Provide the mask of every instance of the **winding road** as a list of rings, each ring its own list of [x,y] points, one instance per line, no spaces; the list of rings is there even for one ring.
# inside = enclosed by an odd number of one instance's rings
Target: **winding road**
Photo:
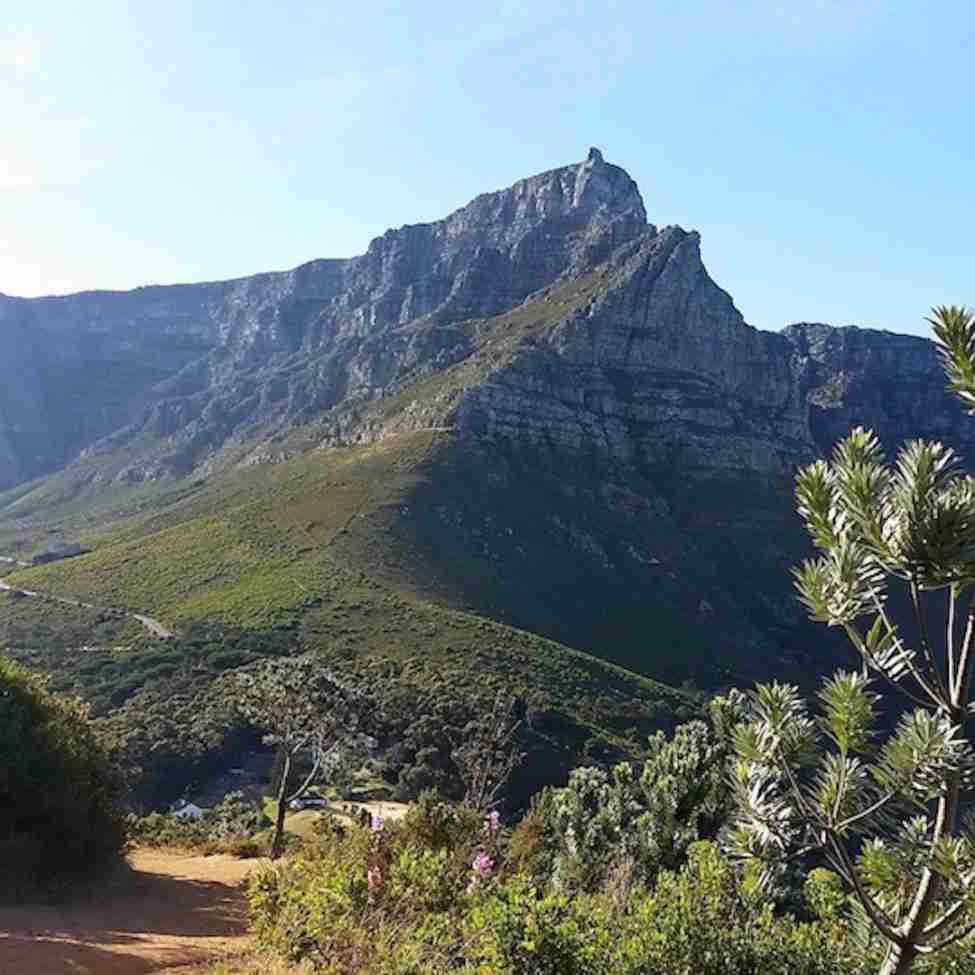
[[[88,603],[45,593],[34,590],[27,590],[12,586],[0,578],[0,591],[5,591],[25,597],[38,599],[84,609],[115,614],[132,618],[139,622],[153,638],[166,640],[175,638],[176,633],[151,617],[121,609],[101,607]],[[28,564],[0,556],[0,561],[24,567]]]

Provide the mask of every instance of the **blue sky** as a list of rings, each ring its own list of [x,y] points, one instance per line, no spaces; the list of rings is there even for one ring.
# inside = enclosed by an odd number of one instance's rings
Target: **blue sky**
[[[438,218],[480,192],[505,186],[519,177],[581,159],[592,144],[639,181],[651,221],[700,229],[705,262],[751,323],[771,329],[801,319],[925,332],[922,318],[932,303],[974,303],[975,13],[970,3],[816,0],[733,2],[456,2],[359,3],[135,2],[33,0],[0,27],[0,219],[0,292],[28,295],[222,278],[358,252],[388,227]]]

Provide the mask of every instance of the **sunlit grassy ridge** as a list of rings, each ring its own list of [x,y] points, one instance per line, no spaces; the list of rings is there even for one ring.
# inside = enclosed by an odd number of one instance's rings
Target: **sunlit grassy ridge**
[[[280,613],[315,601],[325,592],[350,585],[344,577],[332,584],[339,569],[329,555],[330,544],[355,519],[399,498],[412,485],[413,470],[429,446],[430,435],[415,435],[365,449],[309,452],[284,465],[257,466],[217,478],[205,491],[191,494],[148,515],[136,515],[84,538],[95,550],[79,558],[11,573],[11,582],[57,594],[84,597],[101,604],[150,613],[174,624],[215,618],[233,626],[264,627],[274,623]]]
[[[95,549],[88,555],[11,574],[11,581],[23,586],[149,614],[182,632],[199,623],[217,624],[299,649],[317,649],[345,658],[395,658],[420,683],[445,679],[459,692],[467,685],[480,692],[502,686],[523,691],[540,708],[562,712],[606,740],[628,738],[635,730],[668,723],[690,703],[681,693],[541,637],[473,614],[437,595],[428,547],[396,530],[397,520],[408,517],[418,491],[430,490],[450,439],[432,432],[397,436],[368,447],[309,451],[283,464],[253,466],[215,476],[203,489],[180,494],[170,505],[123,519],[84,538]]]
[[[607,265],[587,276],[555,287],[502,316],[451,326],[469,336],[472,351],[463,361],[436,373],[417,373],[381,400],[345,404],[369,435],[385,434],[372,445],[320,448],[334,418],[235,446],[214,458],[206,476],[133,485],[117,480],[102,481],[96,493],[74,491],[91,472],[88,462],[26,492],[0,498],[0,552],[6,537],[35,550],[51,525],[93,549],[89,555],[11,574],[20,585],[153,616],[182,634],[204,622],[294,648],[322,649],[348,656],[391,657],[451,670],[458,682],[491,683],[495,678],[532,689],[543,703],[604,726],[622,727],[621,714],[681,707],[663,687],[566,648],[572,646],[625,669],[676,682],[691,677],[711,686],[765,670],[769,647],[755,622],[741,616],[734,586],[754,587],[763,568],[752,559],[746,567],[733,541],[712,541],[708,525],[720,522],[726,539],[739,521],[748,531],[767,514],[773,540],[789,508],[788,497],[753,481],[680,484],[667,466],[618,468],[595,456],[563,455],[557,449],[480,439],[443,430],[461,396],[509,361],[527,338],[586,309],[622,270]],[[701,640],[703,613],[735,621],[736,640],[748,649],[732,661],[717,640]],[[601,693],[612,684],[629,703],[622,706]]]

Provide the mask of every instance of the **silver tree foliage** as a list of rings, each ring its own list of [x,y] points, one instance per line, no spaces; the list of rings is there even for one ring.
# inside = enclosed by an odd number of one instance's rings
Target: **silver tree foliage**
[[[975,762],[970,727],[975,638],[975,481],[963,472],[953,451],[939,442],[910,441],[889,465],[876,435],[859,427],[837,446],[830,461],[818,461],[797,473],[796,505],[820,554],[794,570],[799,595],[813,619],[844,630],[859,657],[857,670],[837,673],[823,684],[815,716],[794,686],[760,685],[751,696],[751,720],[737,729],[734,785],[737,813],[727,846],[740,857],[763,859],[771,870],[790,856],[819,849],[847,884],[872,946],[881,945],[881,975],[900,975],[917,967],[939,972],[952,952],[975,952],[975,831],[963,811],[975,781]],[[975,317],[963,308],[938,308],[931,319],[952,388],[975,414]],[[878,729],[878,706],[884,689],[907,703],[894,732],[882,741]],[[910,628],[899,625],[890,609],[890,595],[899,589],[913,612]]]

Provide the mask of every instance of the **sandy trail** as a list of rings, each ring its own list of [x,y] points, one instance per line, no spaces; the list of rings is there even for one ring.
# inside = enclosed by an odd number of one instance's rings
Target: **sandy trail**
[[[219,856],[206,857],[151,850],[135,850],[129,858],[132,869],[94,895],[56,906],[0,906],[0,975],[138,975],[207,962],[240,952],[247,944],[246,906],[241,882],[261,861]]]
[[[92,604],[36,591],[20,589],[12,586],[0,578],[0,591],[10,592],[24,597],[37,599],[90,610],[97,612],[107,611]],[[118,609],[108,611],[124,616],[128,616],[139,622],[153,638],[168,640],[175,638],[176,634],[151,617]]]

